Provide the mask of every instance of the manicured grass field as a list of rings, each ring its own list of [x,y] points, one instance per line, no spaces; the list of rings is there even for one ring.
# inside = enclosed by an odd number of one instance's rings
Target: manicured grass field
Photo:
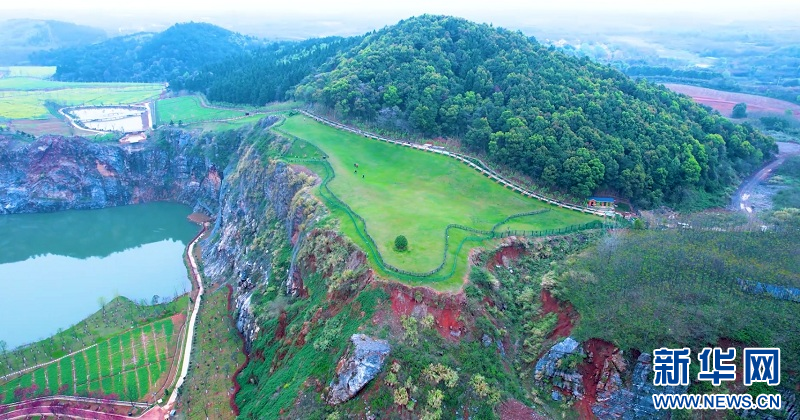
[[[156,120],[158,125],[168,124],[172,120],[176,125],[180,122],[184,124],[188,124],[205,121],[232,118],[244,116],[246,112],[230,109],[220,109],[203,107],[199,96],[193,95],[158,100],[156,103]]]
[[[114,83],[81,83],[52,81],[30,77],[0,78],[0,117],[11,119],[31,119],[48,118],[49,112],[44,103],[50,101],[66,106],[71,105],[109,105],[139,103],[156,97],[163,91],[164,86],[160,84]]]
[[[136,401],[148,398],[150,393],[158,391],[166,381],[178,341],[177,332],[172,318],[167,318],[129,330],[91,347],[55,362],[34,370],[0,385],[0,403],[9,403],[15,401],[15,391],[18,395],[24,387],[29,395],[72,395],[87,396],[91,393],[95,395],[113,395],[120,399]],[[30,389],[33,384],[36,388]]]
[[[306,141],[326,154],[336,176],[328,185],[329,189],[365,220],[369,232],[386,262],[404,270],[423,272],[434,269],[441,263],[445,240],[445,229],[448,224],[458,224],[487,231],[510,215],[544,209],[548,212],[513,220],[513,229],[530,230],[541,230],[558,228],[590,222],[599,218],[578,212],[559,208],[514,192],[492,181],[460,162],[445,156],[369,139],[324,125],[302,115],[289,117],[278,129]],[[457,257],[455,246],[451,246],[451,258],[457,258],[457,270],[448,283],[459,284],[463,275],[468,249],[478,244],[467,243]],[[342,231],[362,245],[352,222],[345,212],[333,209],[334,214],[340,219]],[[291,152],[298,158],[312,158],[319,153],[310,148],[305,152],[301,145],[293,145]],[[402,234],[408,238],[409,250],[404,252],[394,250],[393,243],[396,236]],[[451,230],[450,242],[454,245],[472,234],[458,230]],[[322,164],[309,163],[309,167],[319,173],[325,170]]]

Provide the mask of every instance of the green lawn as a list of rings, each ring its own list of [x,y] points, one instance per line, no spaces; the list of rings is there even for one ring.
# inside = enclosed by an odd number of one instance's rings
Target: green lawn
[[[306,141],[326,154],[336,176],[328,185],[329,189],[366,221],[366,226],[385,262],[407,271],[425,272],[436,268],[441,263],[445,244],[445,230],[448,224],[458,224],[481,230],[490,230],[510,215],[546,209],[545,213],[513,219],[513,229],[530,230],[553,229],[590,222],[599,218],[578,212],[559,208],[508,190],[455,159],[370,139],[324,125],[301,115],[288,118],[278,129]],[[466,264],[466,255],[470,247],[479,245],[481,241],[468,242],[458,253],[457,244],[464,238],[475,235],[451,228],[449,259],[455,258],[457,262],[455,273],[445,281],[447,287],[460,284]],[[364,247],[353,223],[343,210],[331,209],[340,220],[342,231]],[[291,152],[298,155],[286,157],[310,158],[320,154],[311,147],[306,151],[302,145],[293,145]],[[409,239],[409,251],[401,252],[393,250],[393,240],[401,233]],[[325,173],[323,164],[309,163],[309,167],[319,173]]]
[[[63,106],[74,105],[108,105],[127,104],[144,102],[157,96],[163,91],[164,86],[160,84],[120,83],[93,83],[59,82],[30,77],[0,78],[0,117],[11,119],[40,119],[47,118],[50,114],[44,102],[51,101]]]
[[[188,124],[206,121],[232,118],[244,116],[246,112],[230,109],[203,108],[200,96],[192,95],[158,100],[156,103],[156,120],[158,125],[168,124],[172,120],[176,125],[180,122],[184,124]]]
[[[163,385],[178,342],[177,332],[170,317],[124,332],[85,350],[0,384],[0,403],[8,403],[14,401],[14,390],[37,385],[34,395],[77,395],[86,396],[91,391],[108,395],[113,394],[120,398],[136,400],[145,399],[149,393],[158,391]]]

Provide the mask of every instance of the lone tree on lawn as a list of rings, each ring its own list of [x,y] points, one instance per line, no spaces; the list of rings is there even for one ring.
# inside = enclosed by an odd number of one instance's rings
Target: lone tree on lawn
[[[408,245],[408,241],[407,239],[404,235],[400,235],[398,236],[397,236],[394,242],[395,249],[399,251],[403,251],[407,250]]]
[[[731,113],[732,118],[744,118],[747,116],[746,111],[747,106],[746,103],[738,103],[733,107],[732,114]]]

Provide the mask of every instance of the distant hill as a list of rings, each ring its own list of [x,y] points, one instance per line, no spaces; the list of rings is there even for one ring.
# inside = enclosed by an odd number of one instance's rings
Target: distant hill
[[[97,82],[162,82],[198,68],[204,65],[222,60],[229,56],[240,54],[249,49],[262,45],[261,41],[210,24],[193,22],[175,25],[160,33],[143,33],[113,38],[94,45],[35,53],[30,57],[33,64],[57,66],[56,79],[66,81]]]
[[[14,19],[0,22],[0,65],[17,65],[28,64],[29,55],[34,52],[45,50],[86,45],[102,41],[107,38],[106,33],[101,29],[64,22],[48,20]]]
[[[356,118],[389,129],[462,139],[467,147],[486,156],[494,162],[534,178],[542,185],[569,193],[579,199],[598,191],[611,191],[645,208],[666,204],[682,207],[720,205],[727,189],[776,151],[775,142],[747,125],[738,125],[661,86],[635,81],[608,66],[562,54],[518,33],[453,17],[427,15],[406,20],[366,36],[360,44],[343,53],[296,88],[295,98],[325,106],[345,119]]]

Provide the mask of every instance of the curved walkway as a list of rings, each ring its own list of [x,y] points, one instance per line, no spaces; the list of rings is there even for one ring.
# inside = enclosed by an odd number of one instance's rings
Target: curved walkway
[[[299,112],[321,123],[373,139],[426,151],[440,154],[454,158],[462,162],[508,188],[523,195],[541,200],[559,207],[596,215],[601,216],[614,216],[614,211],[603,211],[575,205],[558,201],[526,189],[509,180],[491,169],[479,159],[467,155],[429,147],[427,146],[405,141],[399,141],[380,136],[321,117],[306,110],[298,109]]]
[[[189,369],[191,353],[194,339],[195,326],[204,291],[202,281],[194,254],[194,250],[195,246],[206,230],[205,224],[202,230],[189,245],[187,250],[192,276],[198,287],[198,292],[192,313],[189,320],[185,347],[182,361],[183,361],[179,377],[171,395],[165,407],[172,408],[177,400],[179,389],[184,383]]]

